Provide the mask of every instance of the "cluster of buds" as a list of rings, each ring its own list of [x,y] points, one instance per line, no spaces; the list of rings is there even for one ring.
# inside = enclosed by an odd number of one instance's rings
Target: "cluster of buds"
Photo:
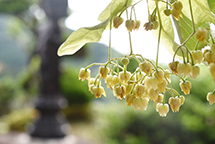
[[[126,20],[125,22],[125,26],[129,32],[132,32],[134,30],[139,30],[139,28],[141,24],[140,20]],[[113,26],[114,28],[118,28],[124,21],[124,19],[122,17],[116,16],[113,18]]]
[[[195,35],[196,39],[201,42],[205,42],[207,37],[207,30],[204,28],[199,27],[196,32]]]
[[[157,20],[157,18],[155,14],[153,14],[149,16],[149,21],[144,24],[144,27],[146,31],[151,30],[156,30],[157,29],[159,24]]]
[[[150,15],[149,22],[147,22],[142,26],[144,27],[146,31],[151,30],[156,30],[158,28],[159,24],[157,20],[157,17],[154,15]],[[139,20],[132,20],[130,19],[125,21],[125,26],[129,32],[132,32],[134,30],[139,30],[141,23],[141,21]],[[113,19],[113,26],[114,28],[118,28],[124,21],[124,19],[122,17],[116,16]]]
[[[103,64],[99,67],[99,72],[95,78],[89,78],[81,73],[89,73],[89,68],[95,64],[90,65],[86,69],[82,68],[80,69],[79,79],[83,80],[86,79],[88,80],[89,90],[92,94],[94,94],[96,98],[100,98],[102,95],[106,96],[106,93],[101,83],[101,79],[104,79],[106,86],[112,90],[115,97],[120,100],[125,99],[128,106],[133,106],[135,110],[146,110],[148,106],[149,101],[153,101],[156,105],[156,110],[162,117],[166,116],[169,111],[169,104],[173,112],[178,112],[185,99],[184,96],[180,96],[171,86],[171,77],[172,73],[167,69],[158,68],[154,65],[152,61],[141,57],[142,58],[141,62],[138,58],[137,62],[140,66],[132,73],[127,70],[127,66],[130,62],[130,58],[136,57],[136,55],[132,55],[121,58],[113,59]],[[188,94],[191,87],[191,83],[187,82],[182,83],[181,86],[186,95]],[[166,92],[169,92],[172,96],[167,99],[166,96]],[[118,60],[121,60],[122,66],[118,65]]]
[[[179,18],[182,17],[182,11],[183,5],[181,1],[175,1],[172,5],[172,9],[168,9],[164,10],[164,14],[167,16],[171,15],[171,13],[173,17],[177,20],[181,19]]]
[[[203,53],[202,50],[194,50],[190,52],[190,55],[191,61],[187,62],[186,63],[185,58],[183,63],[179,63],[178,61],[174,61],[170,63],[169,62],[169,67],[175,75],[180,77],[182,80],[181,84],[180,82],[180,87],[181,89],[184,93],[186,95],[190,93],[191,86],[191,82],[187,80],[184,80],[189,77],[193,79],[197,79],[196,78],[200,73],[200,68],[198,65],[202,63],[203,63],[208,66],[212,77],[215,82],[215,44],[210,45],[210,49],[205,49]],[[195,35],[196,39],[200,42],[206,43],[207,36],[208,31],[204,28],[199,27],[195,33]],[[215,97],[214,92],[209,92],[206,97],[206,98],[209,102],[212,105],[215,101]],[[185,79],[183,79],[184,76]]]
[[[210,47],[210,49],[206,49],[203,54],[203,59],[204,57],[203,62],[210,67],[209,68],[209,69],[215,83],[215,44],[212,44]],[[215,101],[215,91],[213,92],[209,92],[206,97],[207,101],[209,101],[210,105],[212,105]]]

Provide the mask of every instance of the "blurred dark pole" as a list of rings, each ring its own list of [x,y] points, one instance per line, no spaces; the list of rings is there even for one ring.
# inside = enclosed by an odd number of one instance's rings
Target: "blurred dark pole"
[[[35,105],[36,108],[39,112],[39,116],[30,129],[30,134],[32,137],[49,138],[63,138],[66,134],[64,126],[65,125],[65,121],[63,117],[60,112],[61,108],[65,105],[65,100],[62,96],[60,92],[59,79],[60,72],[59,71],[59,58],[57,55],[57,50],[62,42],[60,29],[58,23],[59,19],[66,16],[67,8],[67,0],[42,0],[41,4],[47,16],[48,20],[43,23],[39,28],[38,35],[38,48],[37,50],[41,58],[40,77],[41,75],[40,93],[37,101]]]

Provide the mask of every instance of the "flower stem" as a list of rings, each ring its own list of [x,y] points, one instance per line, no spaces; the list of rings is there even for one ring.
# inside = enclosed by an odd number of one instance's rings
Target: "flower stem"
[[[161,31],[162,27],[161,18],[158,6],[158,2],[156,0],[156,7],[158,15],[159,21],[159,26],[160,24],[159,31],[158,39],[157,50],[156,62],[156,66],[157,68],[158,64],[159,50],[160,45]]]
[[[109,62],[111,59],[111,37],[112,23],[113,19],[111,19],[110,22],[110,26],[109,39]]]

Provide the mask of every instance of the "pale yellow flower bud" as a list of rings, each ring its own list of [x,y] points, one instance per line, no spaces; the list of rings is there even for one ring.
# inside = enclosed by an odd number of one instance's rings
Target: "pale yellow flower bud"
[[[213,92],[209,92],[207,95],[207,102],[208,100],[211,106],[215,101],[215,94]]]
[[[141,84],[138,84],[136,85],[134,90],[136,95],[138,98],[142,98],[146,90],[146,86]]]
[[[204,28],[199,27],[196,32],[195,35],[196,39],[200,41],[201,42],[205,42],[207,37],[207,30]]]
[[[210,47],[212,52],[215,52],[215,44],[212,44],[211,47]]]
[[[135,111],[139,109],[142,111],[147,109],[148,103],[148,99],[146,98],[141,99],[143,98],[134,98],[133,101],[132,105],[133,105]]]
[[[163,102],[164,95],[163,94],[159,94],[156,101],[155,100],[155,104]]]
[[[141,111],[146,110],[148,106],[148,101],[150,101],[146,98],[142,98],[140,99],[139,100],[139,108]]]
[[[171,108],[173,112],[178,112],[180,108],[181,104],[181,99],[177,97],[170,97],[169,99],[169,103]]]
[[[118,76],[114,75],[113,77],[113,81],[111,82],[113,82],[113,86],[114,86],[120,83],[120,78]]]
[[[167,85],[167,81],[165,80],[162,81],[162,82],[158,84],[158,87],[159,91],[165,93]]]
[[[113,18],[113,27],[116,28],[117,28],[123,23],[124,19],[122,17],[116,16]]]
[[[99,71],[101,78],[106,79],[107,76],[109,72],[110,71],[108,67],[101,67],[103,66],[99,67]]]
[[[112,91],[114,85],[113,82],[113,75],[107,75],[106,80],[105,78],[106,85],[107,83],[107,88],[111,88]]]
[[[88,79],[90,78],[90,73],[91,73],[90,69],[81,68],[79,72],[79,80],[85,81],[83,80]]]
[[[155,71],[153,74],[153,75],[158,81],[160,84],[164,79],[164,72],[161,70],[157,70],[159,71]]]
[[[118,85],[114,86],[114,95],[119,99],[123,99],[126,93],[126,87],[123,85],[119,86],[121,85]]]
[[[92,94],[92,90],[93,86],[98,85],[98,80],[97,80],[95,84],[95,80],[97,79],[93,78],[91,78],[88,80],[88,84],[89,90]],[[101,81],[99,84],[100,85],[101,85]]]
[[[185,95],[189,94],[190,92],[191,86],[191,82],[189,81],[184,81],[186,82],[181,82],[180,85],[181,90],[183,91]]]
[[[196,50],[198,51],[193,51],[191,52],[194,63],[195,64],[199,63],[200,64],[202,62],[203,58],[203,54],[201,50]]]
[[[157,89],[158,84],[158,80],[154,77],[146,77],[145,80],[145,84],[148,89],[154,88],[152,89]]]
[[[152,22],[153,26],[152,24],[152,29],[155,30],[157,29],[159,25],[158,21],[154,21]]]
[[[170,9],[165,9],[164,12],[165,15],[168,16],[172,13],[172,10]]]
[[[152,22],[148,22],[144,24],[144,27],[146,31],[154,29],[153,28],[153,23]]]
[[[179,62],[178,61],[174,61],[170,63],[169,64],[169,68],[173,71],[171,72],[177,73],[177,69]]]
[[[185,77],[188,77],[189,76],[192,69],[192,67],[190,63],[183,64],[186,65],[184,67],[184,71],[183,72]]]
[[[135,30],[139,30],[139,28],[141,24],[140,20],[136,20],[135,26]]]
[[[99,86],[94,86],[92,89],[92,93],[94,94],[95,98],[100,98],[102,94],[103,95],[106,97],[106,94],[104,88],[101,86],[97,87]]]
[[[136,21],[132,20],[126,20],[126,27],[129,32],[133,32],[131,31],[134,30],[136,25]]]
[[[135,111],[138,110],[140,103],[139,99],[135,98],[134,97],[132,104],[134,108]]]
[[[215,52],[210,51],[206,51],[204,55],[204,59],[208,64],[213,63],[215,62]]]
[[[167,117],[166,116],[169,111],[169,105],[168,104],[158,103],[157,103],[156,107],[156,111],[160,113],[158,114],[163,117]]]
[[[133,86],[133,84],[127,84],[126,86],[125,84],[126,90],[126,94],[130,94],[132,90]]]
[[[165,71],[164,69],[164,74],[166,78],[167,78],[170,83],[171,81],[171,73],[167,68]]]
[[[175,1],[173,4],[173,8],[178,11],[181,11],[183,7],[183,5],[181,1]]]
[[[123,72],[125,71],[121,71],[120,73],[119,71],[119,77],[121,81],[123,84],[127,84],[129,79],[130,79],[131,75],[131,73],[127,71]]]
[[[183,105],[185,101],[185,97],[182,95],[178,97],[181,99],[181,105]]]
[[[131,106],[133,102],[133,100],[135,97],[135,96],[131,94],[127,94],[125,95],[127,106]]]
[[[172,16],[177,20],[179,20],[181,15],[181,11],[177,11],[177,10],[173,8],[171,12]]]
[[[130,61],[128,58],[123,58],[121,61],[122,64],[124,65],[128,65]]]
[[[200,70],[199,66],[192,66],[191,68],[190,77],[194,79],[196,79],[196,77],[200,74]]]
[[[150,98],[150,100],[156,101],[158,99],[159,91],[158,89],[154,89],[152,88],[148,90],[148,94]]]
[[[211,75],[212,75],[214,82],[215,80],[215,63],[211,63],[209,67]]]
[[[146,73],[147,76],[151,71],[152,70],[150,62],[146,61],[145,61],[141,63],[140,62],[139,66],[142,71]]]

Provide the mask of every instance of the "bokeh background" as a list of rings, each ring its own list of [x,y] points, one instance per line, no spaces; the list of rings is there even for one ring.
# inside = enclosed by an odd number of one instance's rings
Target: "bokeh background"
[[[86,141],[97,144],[179,144],[183,143],[196,144],[207,144],[215,143],[215,106],[209,104],[206,100],[207,92],[213,91],[215,85],[206,66],[200,65],[201,69],[201,73],[194,82],[191,78],[192,85],[191,94],[186,96],[185,104],[181,107],[180,112],[176,113],[170,111],[165,118],[159,116],[155,109],[155,104],[149,101],[149,108],[145,111],[134,111],[133,107],[127,107],[125,100],[118,100],[114,97],[109,89],[106,90],[108,96],[97,99],[88,91],[87,81],[82,82],[78,80],[78,73],[80,68],[94,62],[106,62],[108,58],[108,46],[103,43],[92,43],[86,45],[79,51],[75,55],[62,57],[60,67],[61,74],[60,77],[60,85],[62,94],[67,100],[67,106],[61,110],[71,128],[68,133]],[[39,69],[41,62],[40,57],[36,54],[36,50],[38,39],[37,29],[42,22],[46,20],[46,16],[40,6],[40,0],[0,0],[0,136],[14,132],[21,133],[28,132],[28,126],[34,121],[38,114],[37,110],[34,109],[34,102],[39,93]],[[59,21],[64,41],[76,28],[68,27],[68,20],[75,24],[77,21],[71,17],[76,10],[68,9],[69,16],[71,16],[69,20],[65,17]],[[175,89],[180,92],[179,83],[179,79],[172,76],[172,84]],[[113,56],[121,56],[123,55],[118,48],[113,49]],[[134,60],[129,64],[129,68],[132,72],[137,65]],[[98,71],[98,66],[91,69],[93,77]],[[69,0],[70,6],[75,5],[75,1]],[[160,64],[167,68],[167,61]],[[80,18],[85,19],[81,15]],[[64,23],[67,19],[67,24]]]

